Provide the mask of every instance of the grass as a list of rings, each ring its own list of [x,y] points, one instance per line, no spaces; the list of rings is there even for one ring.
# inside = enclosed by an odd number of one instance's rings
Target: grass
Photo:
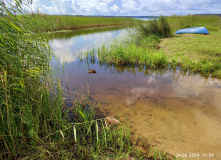
[[[113,64],[128,65],[133,64],[137,66],[141,65],[144,66],[144,65],[152,67],[161,67],[167,65],[167,61],[165,55],[161,52],[154,49],[149,49],[148,47],[140,46],[136,46],[135,44],[131,44],[127,46],[124,46],[122,43],[121,45],[113,46],[109,48],[107,48],[104,46],[100,49],[98,49],[98,56],[100,61],[103,62]],[[141,42],[141,45],[148,43],[151,45],[149,42],[149,38],[145,39]],[[154,38],[156,37],[152,37],[150,38]]]
[[[79,29],[72,31],[73,30],[69,30],[59,31],[55,33],[57,34],[53,34],[53,39],[64,39],[62,38],[68,39],[74,37],[74,36],[83,35],[91,34],[101,32],[112,31],[122,29],[128,28],[128,26],[112,26],[108,27],[102,27],[96,28],[95,26],[95,28]]]
[[[209,35],[193,34],[188,34],[176,35],[170,38],[163,39],[160,45],[162,49],[169,61],[171,65],[176,66],[181,66],[185,70],[189,70],[192,72],[196,72],[206,76],[211,76],[221,78],[221,47],[219,43],[221,37],[219,17],[217,16],[182,16],[184,17],[177,16],[173,16],[169,18],[171,26],[180,26],[176,23],[181,23],[189,21],[190,27],[203,26],[207,27],[210,33]],[[176,28],[178,27],[173,27]]]
[[[128,65],[142,66],[154,68],[165,67],[176,67],[180,66],[183,71],[187,70],[194,73],[199,73],[205,76],[211,76],[221,78],[221,48],[219,44],[219,41],[221,37],[220,28],[220,18],[216,16],[192,16],[190,15],[186,16],[172,16],[165,19],[163,17],[164,27],[167,28],[169,23],[170,29],[162,29],[166,32],[162,32],[159,28],[165,28],[160,26],[160,20],[155,20],[149,21],[146,25],[142,25],[137,29],[131,33],[130,37],[120,42],[113,43],[111,47],[107,48],[104,46],[98,50],[98,55],[100,62],[127,66]],[[209,35],[193,34],[173,35],[169,32],[178,29],[188,27],[196,27],[198,26],[203,26],[207,27],[210,33]],[[161,39],[158,37],[168,37],[168,38]],[[167,35],[172,35],[170,37]],[[157,26],[159,27],[152,27]]]
[[[72,16],[58,15],[54,15],[36,14],[32,14],[33,17],[36,17],[40,19],[43,23],[46,31],[68,30],[73,30],[87,28],[103,27],[112,26],[129,26],[137,24],[142,21],[140,20],[135,19],[131,18],[117,17],[84,17]]]
[[[83,95],[78,96],[80,99],[73,93],[74,98],[69,98],[65,95],[66,91],[62,88],[60,79],[55,77],[49,65],[50,58],[53,54],[48,43],[49,35],[43,32],[45,29],[42,20],[35,16],[31,16],[23,11],[21,7],[21,2],[15,0],[13,5],[6,5],[0,0],[1,14],[5,14],[0,19],[0,30],[1,34],[0,41],[0,127],[0,159],[124,159],[128,158],[141,159],[165,159],[165,156],[159,158],[142,154],[131,141],[129,128],[122,125],[108,125],[105,118],[99,118],[95,109],[94,105],[89,104],[87,96]],[[70,96],[73,95],[68,92]]]
[[[168,22],[170,25],[173,32],[174,34],[176,30],[184,28],[196,27],[200,27],[203,26],[207,28],[209,32],[210,31],[220,31],[220,20],[219,16],[208,16],[210,15],[204,16],[195,15],[179,16],[175,15],[173,16],[167,17]]]
[[[165,18],[161,17],[157,20],[155,19],[151,21],[147,22],[147,24],[141,24],[140,27],[132,31],[130,37],[119,41],[115,42],[111,47],[107,48],[104,46],[101,48],[99,48],[97,53],[100,61],[103,62],[112,64],[129,65],[141,66],[154,67],[164,67],[168,65],[168,60],[163,52],[157,50],[158,46],[157,45],[160,41],[160,37],[158,36],[164,37],[168,37],[170,34],[170,28],[169,28]],[[159,31],[159,34],[155,34],[158,33]]]
[[[50,56],[52,55],[50,47],[47,41],[47,37],[44,33],[40,32],[34,34],[31,29],[25,29],[15,14],[14,6],[6,7],[2,1],[0,3],[2,10],[2,12],[6,15],[1,17],[0,22],[0,30],[1,34],[0,43],[1,50],[0,51],[0,127],[0,158],[7,159],[23,156],[30,152],[36,151],[38,144],[45,142],[41,139],[56,130],[62,130],[67,123],[62,118],[62,103],[63,99],[62,95],[62,91],[58,84],[51,81],[49,77],[50,73],[49,62]],[[24,16],[24,19],[27,23],[35,21],[35,26],[41,26],[41,22],[29,16]],[[62,137],[58,134],[54,134],[52,138],[59,141]],[[20,3],[15,0],[15,4],[19,7]],[[16,13],[20,13],[18,9]]]

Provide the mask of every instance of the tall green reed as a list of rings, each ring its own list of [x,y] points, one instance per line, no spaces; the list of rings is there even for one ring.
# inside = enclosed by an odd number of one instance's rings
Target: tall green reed
[[[133,145],[130,141],[130,132],[128,127],[122,126],[107,126],[105,119],[98,119],[93,106],[88,105],[87,101],[80,102],[76,101],[69,106],[65,105],[64,91],[61,85],[60,78],[55,79],[49,65],[49,61],[52,55],[52,52],[48,43],[48,35],[42,31],[45,30],[44,25],[39,17],[28,13],[23,10],[20,1],[15,0],[13,5],[6,5],[0,0],[1,13],[0,22],[0,30],[1,34],[0,41],[0,131],[0,159],[24,158],[29,159],[54,159],[59,158],[94,159],[121,158],[130,157],[139,158],[143,156],[138,152],[133,150]],[[151,56],[154,62],[157,57]],[[136,45],[128,49],[136,49]],[[117,48],[123,52],[126,50]]]
[[[9,4],[5,4],[3,0],[0,3],[1,10],[0,25],[0,30],[1,34],[0,43],[1,50],[0,51],[0,101],[1,99],[0,108],[0,127],[1,125],[0,133],[1,153],[6,157],[15,157],[18,155],[22,155],[29,150],[29,145],[34,145],[42,141],[41,138],[55,130],[62,129],[65,122],[62,119],[62,102],[61,89],[57,84],[55,93],[54,84],[47,76],[50,74],[49,61],[51,54],[51,49],[47,42],[48,38],[46,34],[42,32],[42,24],[40,20],[31,16],[22,9],[22,3],[16,0]],[[38,30],[33,30],[32,26],[34,23]],[[22,20],[23,21],[18,17],[22,16]],[[25,148],[28,150],[23,150]]]
[[[48,43],[48,34],[44,33],[45,28],[38,16],[34,16],[22,10],[21,1],[14,0],[14,5],[5,5],[2,0],[0,3],[2,17],[0,17],[0,30],[1,34],[0,41],[0,130],[0,159],[24,158],[31,159],[66,158],[76,158],[76,159],[104,157],[128,157],[132,152],[133,145],[130,142],[130,133],[128,128],[123,126],[119,127],[112,126],[107,126],[105,119],[98,119],[94,111],[94,107],[89,105],[86,101],[81,102],[76,100],[69,106],[66,105],[66,100],[64,97],[64,90],[61,85],[61,81],[59,77],[54,80],[54,73],[50,70],[49,61],[52,55],[52,52]],[[82,99],[87,100],[87,98]]]

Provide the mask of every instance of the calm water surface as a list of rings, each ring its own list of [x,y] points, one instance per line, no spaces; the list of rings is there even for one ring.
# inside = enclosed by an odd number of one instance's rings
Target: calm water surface
[[[65,85],[66,80],[68,77],[68,85],[70,90],[81,92],[87,88],[87,83],[89,86],[90,94],[94,103],[100,102],[102,110],[109,115],[119,116],[121,120],[127,122],[135,133],[148,139],[149,143],[167,151],[174,155],[178,154],[190,156],[188,159],[209,159],[216,160],[221,159],[221,80],[208,78],[206,79],[198,75],[194,75],[187,73],[182,73],[178,70],[148,70],[143,68],[123,67],[109,66],[105,64],[101,64],[96,60],[80,60],[81,52],[85,52],[100,46],[104,43],[109,46],[114,38],[125,34],[126,30],[116,30],[114,31],[105,31],[96,33],[79,35],[70,37],[70,34],[62,34],[57,38],[53,39],[52,47],[58,59],[59,64],[65,63],[64,73],[61,77]],[[93,69],[97,70],[97,74],[88,74],[88,69]],[[191,154],[198,154],[196,158]],[[53,59],[52,64],[56,61]]]

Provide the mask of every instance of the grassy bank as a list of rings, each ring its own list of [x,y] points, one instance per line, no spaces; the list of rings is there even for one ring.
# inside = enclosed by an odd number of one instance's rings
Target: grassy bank
[[[170,24],[172,31],[172,33],[175,33],[176,30],[184,28],[197,27],[203,26],[207,28],[209,32],[210,31],[220,31],[221,23],[220,25],[220,20],[219,16],[199,16],[195,15],[179,16],[174,15],[174,16],[167,17],[168,23]]]
[[[115,17],[82,17],[74,16],[56,15],[52,15],[36,14],[32,14],[33,17],[36,17],[42,21],[45,27],[45,30],[48,31],[67,30],[73,30],[87,28],[101,27],[114,26],[130,26],[136,24],[137,24],[141,21],[136,19],[131,18]]]
[[[126,65],[131,64],[139,66],[160,67],[175,67],[180,66],[184,70],[188,70],[191,72],[195,72],[207,76],[211,75],[212,76],[221,78],[221,48],[219,44],[219,41],[221,37],[220,28],[220,18],[216,16],[193,16],[190,15],[186,16],[174,16],[152,21],[146,22],[146,25],[142,25],[134,31],[128,39],[124,39],[121,43],[118,42],[114,44],[109,48],[105,48],[105,46],[98,50],[99,60],[106,63]],[[174,35],[172,34],[178,29],[188,27],[196,27],[199,26],[203,26],[207,27],[210,33],[209,35],[192,34]]]
[[[219,43],[219,42],[221,38],[221,32],[216,32],[212,31],[214,32],[210,32],[210,35],[192,35],[194,34],[179,35],[171,38],[165,39],[161,42],[160,46],[162,47],[162,50],[168,58],[171,64],[174,65],[178,65],[182,67],[183,69],[187,69],[193,72],[199,72],[202,74],[207,76],[212,75],[212,76],[221,78],[221,47]]]
[[[205,26],[210,33],[209,35],[193,34],[189,34],[175,35],[171,38],[163,39],[160,44],[163,51],[167,57],[171,65],[180,65],[183,69],[201,73],[203,75],[207,76],[212,75],[210,76],[221,78],[221,46],[219,42],[221,38],[220,26],[221,26],[220,18],[217,16],[192,16],[174,16],[167,18],[174,31],[179,28],[184,27],[194,27]]]
[[[170,28],[169,28],[167,23],[165,17],[161,16],[158,20],[154,20],[146,22],[146,24],[140,24],[140,27],[137,28],[131,31],[130,35],[126,38],[122,40],[118,40],[109,48],[105,48],[105,46],[102,46],[104,47],[98,49],[98,56],[100,61],[103,62],[114,64],[128,65],[132,64],[136,66],[162,67],[163,67],[167,66],[169,62],[167,58],[164,53],[156,49],[159,47],[157,46],[160,41],[160,37],[166,37],[170,36]]]
[[[67,30],[59,31],[54,34],[53,35],[53,39],[58,39],[63,38],[68,39],[74,37],[74,36],[85,35],[101,32],[113,31],[122,29],[126,29],[130,27],[127,26],[112,26],[108,27],[102,27],[96,28],[80,29],[76,30],[72,31],[73,30]]]
[[[87,95],[78,95],[67,92],[61,88],[61,83],[59,77],[56,78],[50,68],[49,63],[50,59],[53,54],[48,43],[49,35],[44,33],[44,22],[36,16],[31,16],[20,8],[21,3],[18,1],[14,1],[15,6],[8,7],[0,0],[1,14],[5,14],[0,19],[0,30],[1,34],[0,41],[0,138],[0,159],[112,159],[125,159],[129,158],[140,159],[165,159],[166,155],[159,153],[155,149],[153,155],[143,154],[136,148],[134,142],[131,141],[131,134],[128,128],[123,125],[114,125],[108,124],[108,120],[99,116],[95,110],[94,105],[88,103]],[[67,94],[74,97],[67,99]],[[20,17],[15,15],[22,15],[22,22]],[[34,25],[37,30],[32,30]]]

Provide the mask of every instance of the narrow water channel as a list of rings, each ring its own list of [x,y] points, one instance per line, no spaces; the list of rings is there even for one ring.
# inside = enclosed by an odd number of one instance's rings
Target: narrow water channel
[[[65,63],[64,73],[61,79],[65,82],[68,77],[69,90],[82,92],[81,91],[89,86],[90,95],[94,103],[100,102],[102,110],[109,115],[119,116],[120,120],[127,122],[133,131],[138,135],[145,137],[151,145],[155,145],[174,155],[178,155],[192,159],[210,159],[215,160],[221,159],[221,81],[216,79],[206,78],[201,77],[200,75],[180,72],[178,67],[176,70],[165,69],[161,70],[150,70],[143,68],[123,67],[109,66],[105,64],[101,64],[97,61],[86,60],[80,60],[81,53],[88,51],[94,48],[96,49],[104,43],[110,45],[114,38],[125,34],[125,29],[79,34],[70,33],[60,34],[56,37],[56,35],[51,45],[60,64]],[[94,69],[98,72],[95,74],[88,74],[88,69]]]

